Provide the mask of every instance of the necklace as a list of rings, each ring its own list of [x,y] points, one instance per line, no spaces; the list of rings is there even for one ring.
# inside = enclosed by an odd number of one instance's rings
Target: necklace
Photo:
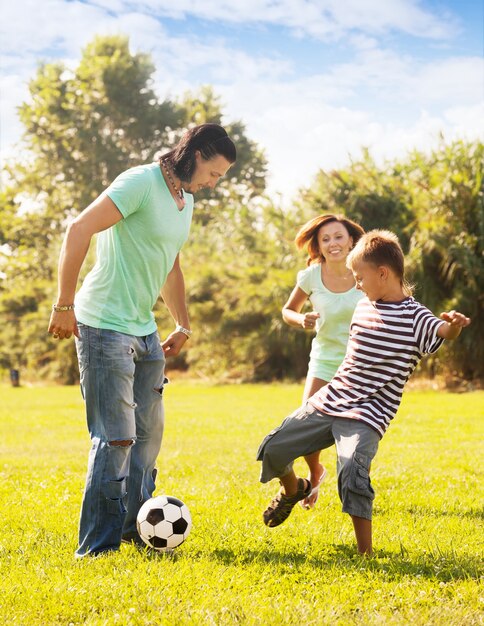
[[[349,280],[349,279],[353,280],[353,276],[352,272],[348,271],[345,275],[340,275],[336,273],[332,274],[328,272],[328,268],[323,266],[327,277],[330,279],[337,280]]]
[[[179,190],[176,185],[173,177],[167,165],[164,160],[160,157],[160,164],[164,171],[176,195],[178,201],[180,202],[181,206],[180,211],[185,207],[185,200],[182,187],[180,186]]]
[[[353,275],[351,274],[343,275],[339,275],[335,274],[335,275],[328,274],[328,278],[335,280],[353,280]]]

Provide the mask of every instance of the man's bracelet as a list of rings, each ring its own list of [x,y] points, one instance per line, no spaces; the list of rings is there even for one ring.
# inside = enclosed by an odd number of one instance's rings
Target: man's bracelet
[[[54,310],[52,311],[59,312],[70,311],[74,310],[75,306],[74,304],[68,305],[61,305],[53,304],[52,309]]]
[[[175,330],[175,332],[180,332],[186,335],[188,339],[189,338],[190,338],[192,334],[192,331],[181,326],[182,325],[177,324]]]

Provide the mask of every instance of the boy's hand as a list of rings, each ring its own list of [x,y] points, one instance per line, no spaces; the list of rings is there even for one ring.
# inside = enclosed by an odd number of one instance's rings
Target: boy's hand
[[[454,310],[449,311],[451,312],[444,312],[440,314],[440,318],[453,326],[460,328],[463,328],[469,325],[471,321],[469,318],[458,312]]]
[[[443,337],[441,338],[452,340],[457,338],[460,334],[462,329],[470,324],[471,319],[454,310],[450,311],[441,313],[439,317],[447,323],[440,326],[437,332],[438,336]]]

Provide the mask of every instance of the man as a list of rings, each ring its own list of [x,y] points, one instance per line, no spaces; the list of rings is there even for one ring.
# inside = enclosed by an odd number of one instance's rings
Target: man
[[[123,173],[69,225],[60,254],[57,303],[53,306],[48,332],[56,339],[67,339],[75,334],[82,393],[85,401],[88,427],[92,443],[80,520],[78,557],[119,549],[121,539],[139,541],[136,529],[136,517],[141,504],[152,496],[155,486],[155,462],[161,446],[164,418],[162,399],[165,356],[176,356],[191,334],[179,253],[188,236],[193,210],[193,193],[206,188],[212,189],[236,160],[236,147],[220,125],[204,124],[188,130],[173,150],[162,156],[159,162],[135,167]],[[152,311],[160,292],[177,326],[161,345]],[[92,237],[98,232],[96,263],[75,297],[79,273]]]

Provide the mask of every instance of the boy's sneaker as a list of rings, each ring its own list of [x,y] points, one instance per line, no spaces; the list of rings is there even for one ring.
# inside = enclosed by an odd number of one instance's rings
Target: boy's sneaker
[[[263,514],[263,519],[266,526],[273,527],[278,526],[288,518],[294,506],[300,501],[309,496],[312,488],[310,482],[307,480],[299,477],[297,481],[298,487],[297,492],[291,496],[287,496],[280,491],[270,503],[268,507]]]

